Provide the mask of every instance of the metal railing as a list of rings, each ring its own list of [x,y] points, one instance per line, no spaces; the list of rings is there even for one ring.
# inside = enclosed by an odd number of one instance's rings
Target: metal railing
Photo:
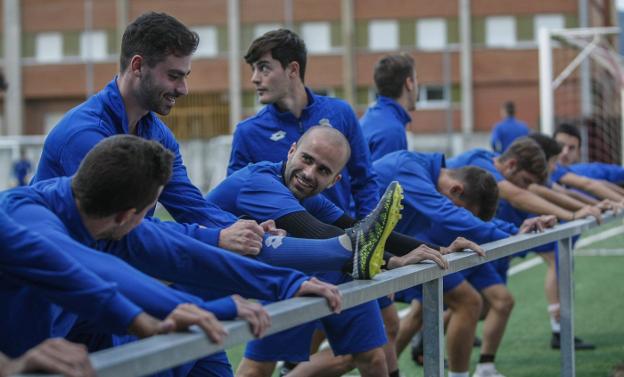
[[[424,374],[433,377],[444,376],[444,339],[442,319],[442,277],[446,275],[555,241],[559,241],[559,271],[558,278],[561,312],[560,316],[561,330],[561,376],[575,376],[573,270],[572,237],[598,225],[594,219],[581,219],[554,227],[541,233],[518,235],[482,245],[486,252],[486,257],[481,257],[472,252],[448,254],[449,267],[446,271],[434,264],[425,262],[381,273],[372,280],[357,280],[339,286],[343,300],[343,310],[357,305],[423,283],[423,321],[425,350],[424,359]],[[255,339],[245,321],[224,321],[228,335],[223,344],[219,345],[210,342],[200,330],[194,329],[189,332],[156,336],[118,347],[93,353],[90,357],[98,376],[105,377],[142,376],[172,367]],[[316,297],[298,297],[270,304],[265,307],[271,318],[272,325],[267,334],[271,334],[332,314],[324,299]],[[624,217],[607,213],[603,218],[603,224]]]

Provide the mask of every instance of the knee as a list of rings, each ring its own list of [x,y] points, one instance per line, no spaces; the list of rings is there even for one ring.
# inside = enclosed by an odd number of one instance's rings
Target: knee
[[[461,310],[473,317],[478,319],[481,314],[482,309],[483,305],[483,301],[480,294],[475,291],[470,291],[470,294],[466,294],[459,303],[459,307],[458,310]]]
[[[515,301],[512,295],[509,291],[505,289],[504,291],[500,292],[490,304],[493,309],[502,314],[506,314],[506,315],[510,314],[515,304]]]
[[[275,367],[275,363],[271,362],[259,362],[244,358],[241,362],[236,372],[236,377],[270,377],[273,372]]]
[[[385,354],[382,347],[378,347],[374,349],[366,352],[353,354],[353,359],[358,367],[359,368],[363,367],[369,370],[375,370],[379,368],[385,367],[386,363]]]

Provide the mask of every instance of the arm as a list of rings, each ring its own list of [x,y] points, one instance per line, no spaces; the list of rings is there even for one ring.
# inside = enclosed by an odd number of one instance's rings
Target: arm
[[[557,183],[553,183],[553,190],[560,192],[569,196],[587,205],[595,205],[599,203],[599,201],[592,197],[577,190],[570,190],[561,185]]]
[[[585,206],[585,204],[563,193],[555,191],[543,185],[536,184],[532,184],[528,187],[529,191],[538,195],[544,199],[567,210],[574,211],[578,210]]]
[[[248,153],[248,149],[246,146],[246,137],[242,134],[243,132],[241,124],[238,124],[233,135],[231,152],[227,170],[227,174],[228,176],[244,167],[250,163],[256,162],[251,159]]]
[[[604,180],[599,181],[601,182],[609,188],[620,195],[624,196],[624,188],[621,187],[614,183]]]
[[[378,190],[375,179],[375,174],[371,162],[370,152],[363,136],[361,128],[355,115],[349,106],[348,111],[349,112],[346,127],[349,127],[349,135],[347,135],[351,146],[352,153],[346,167],[349,173],[351,181],[351,189],[356,208],[357,217],[363,218],[374,209],[379,197]]]
[[[566,185],[585,191],[601,199],[610,199],[616,201],[622,201],[622,196],[612,190],[600,181],[585,177],[580,176],[573,173],[567,173],[562,176],[559,182]]]
[[[574,213],[549,202],[537,195],[527,190],[522,189],[506,180],[503,180],[498,183],[499,190],[501,198],[505,199],[514,207],[523,211],[542,215],[545,214],[551,214],[557,216],[558,219],[568,221],[576,219]]]

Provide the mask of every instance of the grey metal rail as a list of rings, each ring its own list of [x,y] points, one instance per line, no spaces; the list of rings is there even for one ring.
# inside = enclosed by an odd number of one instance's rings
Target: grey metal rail
[[[561,314],[561,376],[575,376],[574,360],[573,293],[573,259],[571,238],[585,230],[598,226],[594,219],[582,219],[557,226],[542,233],[518,235],[482,245],[486,252],[486,257],[481,257],[473,252],[463,252],[446,255],[450,267],[446,270],[440,269],[436,264],[426,262],[381,273],[372,280],[359,280],[340,285],[343,301],[343,310],[397,291],[420,284],[424,284],[424,304],[425,376],[443,376],[444,342],[442,323],[442,277],[449,274],[555,241],[559,242],[559,283]],[[254,339],[245,321],[224,321],[228,334],[223,344],[218,345],[210,342],[200,330],[194,329],[188,332],[156,336],[125,345],[93,353],[90,357],[98,376],[107,377],[142,376],[175,366]],[[267,335],[274,333],[332,314],[324,299],[316,297],[299,297],[274,303],[265,307],[271,317],[272,325]],[[603,224],[624,216],[607,213],[603,218]],[[20,375],[24,377],[36,375]]]

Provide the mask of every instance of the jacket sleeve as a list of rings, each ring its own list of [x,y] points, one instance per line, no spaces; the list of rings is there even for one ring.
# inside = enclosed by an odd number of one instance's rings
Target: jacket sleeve
[[[236,128],[233,136],[231,152],[227,170],[227,174],[228,176],[246,166],[250,163],[256,162],[251,159],[247,145],[245,141],[245,137],[243,134],[243,128],[240,123]]]
[[[210,227],[223,228],[233,224],[237,220],[235,216],[229,213],[224,211],[214,204],[206,200],[202,195],[198,188],[192,184],[189,178],[179,150],[179,146],[171,134],[168,134],[163,141],[164,145],[175,154],[172,176],[169,182],[164,188],[159,198],[159,202],[165,207],[177,222],[184,223],[195,223]]]
[[[211,246],[180,234],[175,234],[156,223],[144,221],[120,241],[109,242],[104,246],[106,250],[114,254],[145,273],[160,279],[177,283],[220,292],[224,295],[239,294],[244,297],[275,301],[293,297],[303,282],[308,280],[307,276],[295,270],[275,267]]]
[[[151,315],[163,319],[181,303],[192,303],[212,312],[220,319],[231,319],[236,317],[236,308],[231,298],[225,298],[212,303],[203,301],[192,295],[172,289],[152,278],[138,271],[122,260],[106,253],[96,251],[72,239],[63,225],[50,211],[42,207],[34,205],[26,205],[15,211],[10,215],[18,222],[28,226],[69,255],[80,264],[104,280],[115,283],[119,292]]]
[[[3,211],[0,215],[0,245],[0,269],[1,273],[42,293],[44,297],[66,309],[91,320],[104,328],[117,333],[125,333],[131,322],[142,310],[119,292],[115,284],[103,280],[82,266],[76,261],[37,233],[31,231],[10,220]]]
[[[375,173],[372,167],[371,159],[369,150],[364,138],[361,128],[355,115],[349,106],[346,122],[349,129],[349,140],[351,147],[351,157],[346,166],[350,176],[352,193],[356,208],[357,218],[363,218],[374,209],[379,198],[378,189],[375,178]]]

